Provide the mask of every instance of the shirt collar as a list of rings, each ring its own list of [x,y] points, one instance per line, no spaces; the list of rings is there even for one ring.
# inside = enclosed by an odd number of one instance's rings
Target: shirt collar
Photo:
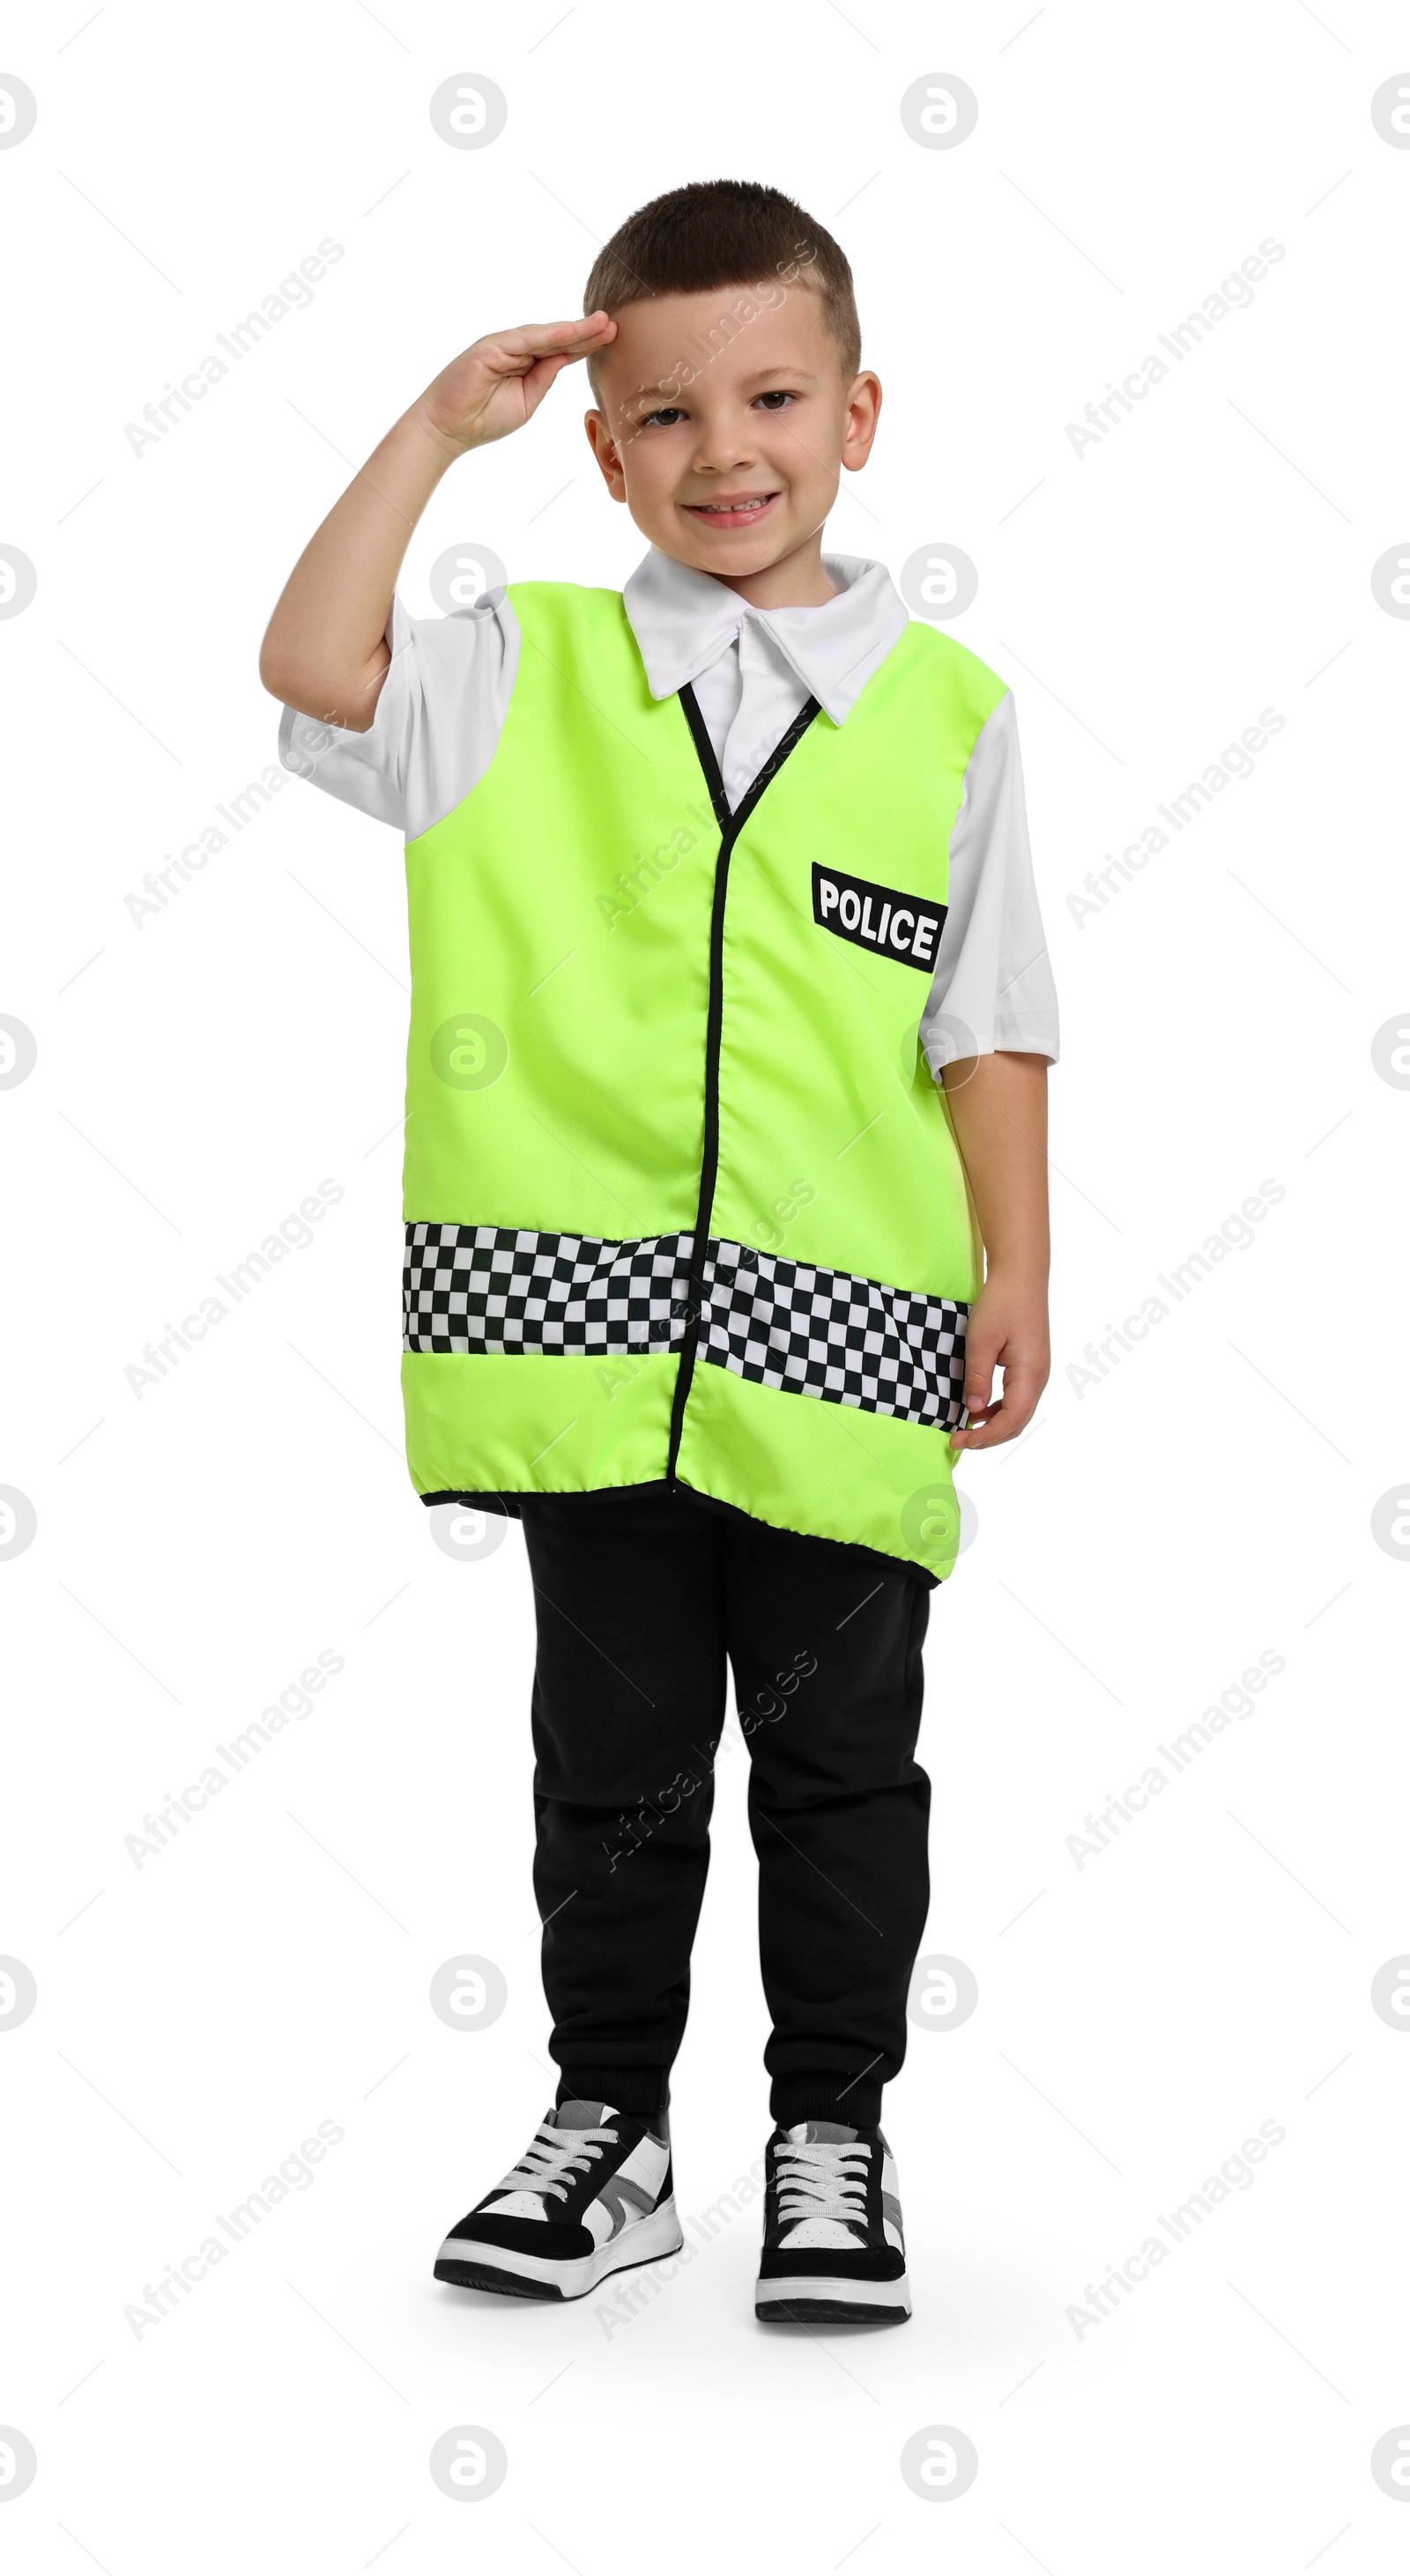
[[[762,627],[833,723],[841,724],[910,621],[884,565],[866,559],[824,554],[823,564],[838,593],[823,605],[758,609],[713,578],[653,547],[624,584],[623,600],[654,698],[670,696],[707,669],[751,621]]]

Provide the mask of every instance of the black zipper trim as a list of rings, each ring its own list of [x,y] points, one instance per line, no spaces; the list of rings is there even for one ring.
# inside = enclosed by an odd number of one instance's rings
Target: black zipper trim
[[[730,859],[737,840],[769,784],[800,741],[820,709],[819,701],[810,695],[747,790],[738,808],[731,813],[715,751],[691,685],[687,682],[678,693],[696,747],[722,837],[716,865],[711,916],[705,1074],[705,1117],[700,1186],[693,1238],[686,1319],[673,1404],[665,1482],[670,1490],[680,1489],[676,1466],[698,1343],[706,1249],[718,1167],[718,1085],[723,1002],[722,983],[723,928]]]

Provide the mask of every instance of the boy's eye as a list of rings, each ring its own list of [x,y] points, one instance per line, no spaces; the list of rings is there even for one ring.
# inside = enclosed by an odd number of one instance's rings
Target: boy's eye
[[[667,406],[644,416],[639,426],[644,427],[652,425],[670,425],[686,416],[681,408]]]
[[[792,393],[783,389],[776,389],[766,392],[755,399],[770,409],[777,409],[797,399]]]

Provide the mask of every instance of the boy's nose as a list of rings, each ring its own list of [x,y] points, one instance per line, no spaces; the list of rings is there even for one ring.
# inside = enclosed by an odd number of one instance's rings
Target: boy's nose
[[[723,429],[718,432],[702,435],[692,458],[692,468],[698,474],[720,476],[750,470],[755,462],[755,452],[751,443]]]

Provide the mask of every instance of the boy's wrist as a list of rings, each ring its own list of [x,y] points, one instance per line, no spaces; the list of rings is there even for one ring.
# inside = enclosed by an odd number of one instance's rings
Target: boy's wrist
[[[1046,1306],[1049,1275],[1049,1264],[1046,1249],[1011,1253],[997,1257],[990,1252],[986,1258],[983,1287],[993,1293]]]
[[[479,442],[475,438],[454,434],[438,421],[430,402],[429,393],[423,393],[404,415],[399,425],[417,438],[440,463],[443,470]]]

